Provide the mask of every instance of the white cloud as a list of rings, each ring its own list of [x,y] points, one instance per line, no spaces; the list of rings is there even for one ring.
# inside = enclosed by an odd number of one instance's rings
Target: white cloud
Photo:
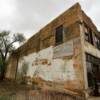
[[[83,10],[91,17],[93,21],[100,30],[100,16],[99,12],[100,6],[100,0],[0,0],[0,30],[4,30],[4,29],[13,31],[14,32],[20,32],[25,34],[25,36],[29,38],[31,36],[35,33],[45,25],[60,14],[66,10],[74,4],[74,3],[79,2],[80,2],[81,5]]]

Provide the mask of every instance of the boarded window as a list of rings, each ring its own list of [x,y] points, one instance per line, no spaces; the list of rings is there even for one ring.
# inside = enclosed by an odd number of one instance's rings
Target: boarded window
[[[60,26],[56,28],[55,39],[56,45],[61,44],[63,41],[63,25]]]

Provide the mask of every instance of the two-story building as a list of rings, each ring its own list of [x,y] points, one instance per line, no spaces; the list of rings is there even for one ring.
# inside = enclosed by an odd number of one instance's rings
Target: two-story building
[[[78,3],[77,3],[47,25],[43,28],[37,33],[28,40],[25,44],[20,47],[10,56],[8,65],[7,67],[6,78],[19,80],[21,78],[23,66],[27,69],[27,73],[25,75],[28,77],[33,78],[40,78],[48,82],[55,82],[59,84],[62,84],[62,88],[67,89],[69,89],[73,91],[77,90],[81,91],[85,93],[90,93],[91,91],[95,91],[95,92],[99,91],[100,79],[100,33],[92,21],[83,11]]]

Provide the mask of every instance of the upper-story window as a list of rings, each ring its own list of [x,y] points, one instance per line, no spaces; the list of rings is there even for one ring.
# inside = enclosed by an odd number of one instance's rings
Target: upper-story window
[[[96,34],[95,36],[95,43],[96,47],[100,50],[100,39]]]
[[[85,25],[85,40],[92,44],[93,44],[93,39],[92,30]]]
[[[62,43],[63,41],[63,25],[60,25],[60,26],[56,28],[55,39],[56,45],[58,45]]]
[[[85,28],[85,40],[92,44],[92,45],[96,46],[96,49],[97,47],[100,51],[100,37],[98,36],[94,33],[93,32],[86,24],[84,24]]]
[[[85,40],[88,41],[89,41],[89,36],[88,29],[85,25]]]

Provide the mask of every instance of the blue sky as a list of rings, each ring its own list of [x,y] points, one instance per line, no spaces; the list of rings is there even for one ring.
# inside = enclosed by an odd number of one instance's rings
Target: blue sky
[[[82,8],[89,17],[91,17],[91,18],[99,30],[100,30],[100,12],[99,14],[100,8],[100,0],[0,0],[0,30],[9,30],[15,33],[20,32],[18,33],[22,33],[28,38],[34,34],[38,31],[49,22],[51,21],[70,7],[77,2],[79,2],[81,4]]]

